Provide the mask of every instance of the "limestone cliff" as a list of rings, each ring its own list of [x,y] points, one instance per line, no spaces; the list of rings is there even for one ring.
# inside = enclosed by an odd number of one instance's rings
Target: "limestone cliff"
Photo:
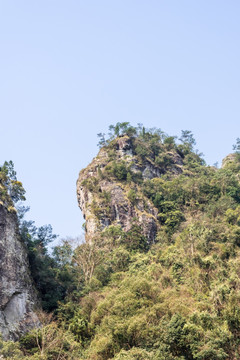
[[[37,300],[36,294],[29,271],[29,267],[26,250],[24,244],[21,242],[18,231],[18,223],[15,209],[11,207],[8,210],[6,206],[0,204],[0,332],[4,339],[16,340],[21,335],[39,324],[37,316],[34,311],[36,306]]]
[[[85,219],[86,241],[91,240],[97,232],[102,230],[110,225],[120,225],[124,231],[130,230],[133,222],[137,222],[149,243],[154,242],[159,225],[157,218],[158,211],[147,197],[146,198],[141,190],[140,183],[148,179],[159,177],[166,172],[166,168],[158,164],[149,156],[142,157],[137,154],[138,139],[134,139],[126,135],[117,138],[107,146],[103,147],[98,154],[87,167],[80,172],[77,184],[77,193],[79,206],[83,213]],[[175,151],[166,151],[164,154],[169,160],[171,164],[170,172],[174,175],[182,172],[182,157]]]

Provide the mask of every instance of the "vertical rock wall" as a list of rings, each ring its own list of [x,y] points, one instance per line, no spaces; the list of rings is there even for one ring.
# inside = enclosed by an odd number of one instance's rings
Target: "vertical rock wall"
[[[14,340],[32,328],[39,325],[39,322],[36,314],[34,311],[36,306],[37,300],[36,292],[33,285],[30,275],[26,249],[19,236],[17,217],[15,212],[10,212],[2,205],[0,205],[0,332],[4,339],[9,339]]]

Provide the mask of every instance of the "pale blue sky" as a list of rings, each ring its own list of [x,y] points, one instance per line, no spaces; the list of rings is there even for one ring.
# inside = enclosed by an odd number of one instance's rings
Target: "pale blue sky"
[[[54,231],[61,236],[75,236],[81,233],[81,213],[77,206],[75,185],[79,170],[88,164],[97,152],[97,132],[107,132],[108,125],[128,120],[135,126],[139,121],[147,127],[158,127],[171,135],[180,135],[181,129],[192,130],[197,140],[197,148],[204,153],[207,163],[213,164],[232,151],[232,145],[240,134],[240,21],[240,1],[203,0],[199,1],[189,0],[115,0],[83,0],[0,0],[0,163],[12,159],[18,174],[27,191],[27,204],[31,206],[30,217],[39,225],[51,223]]]

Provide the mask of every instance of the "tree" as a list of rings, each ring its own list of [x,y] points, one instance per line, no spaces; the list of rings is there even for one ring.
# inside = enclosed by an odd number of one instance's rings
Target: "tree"
[[[240,153],[240,138],[237,138],[236,140],[236,144],[233,145],[233,151],[234,149],[236,153]]]
[[[46,311],[53,311],[57,306],[58,301],[63,300],[66,290],[59,281],[57,277],[57,273],[58,265],[54,258],[48,254],[48,247],[49,243],[53,241],[56,237],[56,235],[52,233],[52,229],[51,225],[46,225],[39,228],[35,228],[34,224],[30,224],[32,227],[28,233],[25,232],[25,239],[27,240],[28,252],[31,273],[37,289],[39,292],[42,302],[43,309]],[[31,234],[31,230],[33,231]]]
[[[44,359],[61,360],[79,359],[81,355],[81,348],[79,343],[77,343],[72,333],[66,330],[62,327],[55,320],[54,322],[53,314],[48,314],[41,311],[37,313],[42,326],[38,328],[33,330],[21,338],[20,343],[25,355],[24,358],[31,359]],[[23,359],[20,356],[19,359]]]
[[[137,129],[132,126],[130,126],[129,122],[123,122],[121,123],[119,122],[115,125],[110,125],[109,128],[109,133],[110,139],[126,134],[127,134],[130,136],[131,136],[136,133]]]
[[[98,144],[97,144],[99,148],[100,148],[106,145],[105,133],[98,133],[97,135],[99,139],[99,140]]]
[[[59,275],[59,271],[64,267],[54,256],[53,257],[48,254],[48,247],[51,242],[57,238],[57,235],[53,234],[52,225],[47,225],[36,228],[34,221],[26,221],[23,217],[28,208],[22,208],[20,211],[19,226],[20,234],[22,241],[26,244],[27,248],[31,274],[41,299],[43,309],[47,311],[53,311],[57,306],[58,301],[63,300],[63,299],[67,291],[68,282],[69,284],[68,278],[65,273],[66,281],[63,281],[62,276]],[[55,255],[54,250],[53,255]]]
[[[89,283],[93,275],[96,266],[100,264],[103,258],[103,249],[101,249],[100,245],[97,240],[95,240],[91,243],[84,243],[82,244],[75,250],[73,258],[73,263],[75,263],[80,270],[79,275],[80,275],[79,280],[79,284],[81,281],[81,272],[83,275],[85,283]]]
[[[7,190],[7,192],[9,196],[14,203],[16,203],[21,200],[22,201],[26,200],[25,199],[25,190],[21,182],[17,180],[16,172],[14,169],[14,165],[12,161],[10,160],[9,162],[5,161],[2,167],[0,167],[0,182]]]
[[[172,150],[175,146],[175,137],[173,136],[168,136],[164,138],[164,145],[166,146],[167,150]]]
[[[134,219],[132,223],[131,228],[130,230],[126,232],[126,235],[124,241],[125,246],[126,244],[127,249],[135,251],[147,251],[149,248],[149,244],[146,237],[143,234],[143,230],[140,225],[136,222],[136,219]]]
[[[53,255],[58,264],[62,266],[65,266],[71,263],[73,253],[73,249],[68,239],[63,239],[61,245],[55,246],[53,250]]]
[[[196,145],[196,142],[191,131],[187,130],[182,130],[181,133],[181,137],[179,139],[184,145],[189,147],[190,150],[192,150],[194,145]]]

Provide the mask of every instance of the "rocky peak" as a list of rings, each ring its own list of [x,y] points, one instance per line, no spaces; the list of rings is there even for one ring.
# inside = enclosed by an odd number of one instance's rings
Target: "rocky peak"
[[[126,136],[122,136],[116,139],[116,149],[119,157],[123,157],[128,156],[132,157],[133,155],[133,147],[132,140],[130,137]]]
[[[133,223],[136,222],[141,226],[142,232],[149,242],[154,242],[159,224],[157,218],[158,212],[150,200],[146,198],[140,188],[139,183],[148,179],[159,177],[165,173],[166,169],[160,166],[149,156],[142,158],[138,156],[136,148],[135,139],[126,135],[123,135],[113,140],[108,146],[104,146],[88,166],[80,172],[77,184],[77,193],[79,205],[85,219],[86,239],[89,242],[97,233],[110,225],[120,225],[124,231],[130,230]],[[171,171],[173,175],[181,173],[183,161],[181,156],[175,151],[168,150],[165,155],[171,161]]]

